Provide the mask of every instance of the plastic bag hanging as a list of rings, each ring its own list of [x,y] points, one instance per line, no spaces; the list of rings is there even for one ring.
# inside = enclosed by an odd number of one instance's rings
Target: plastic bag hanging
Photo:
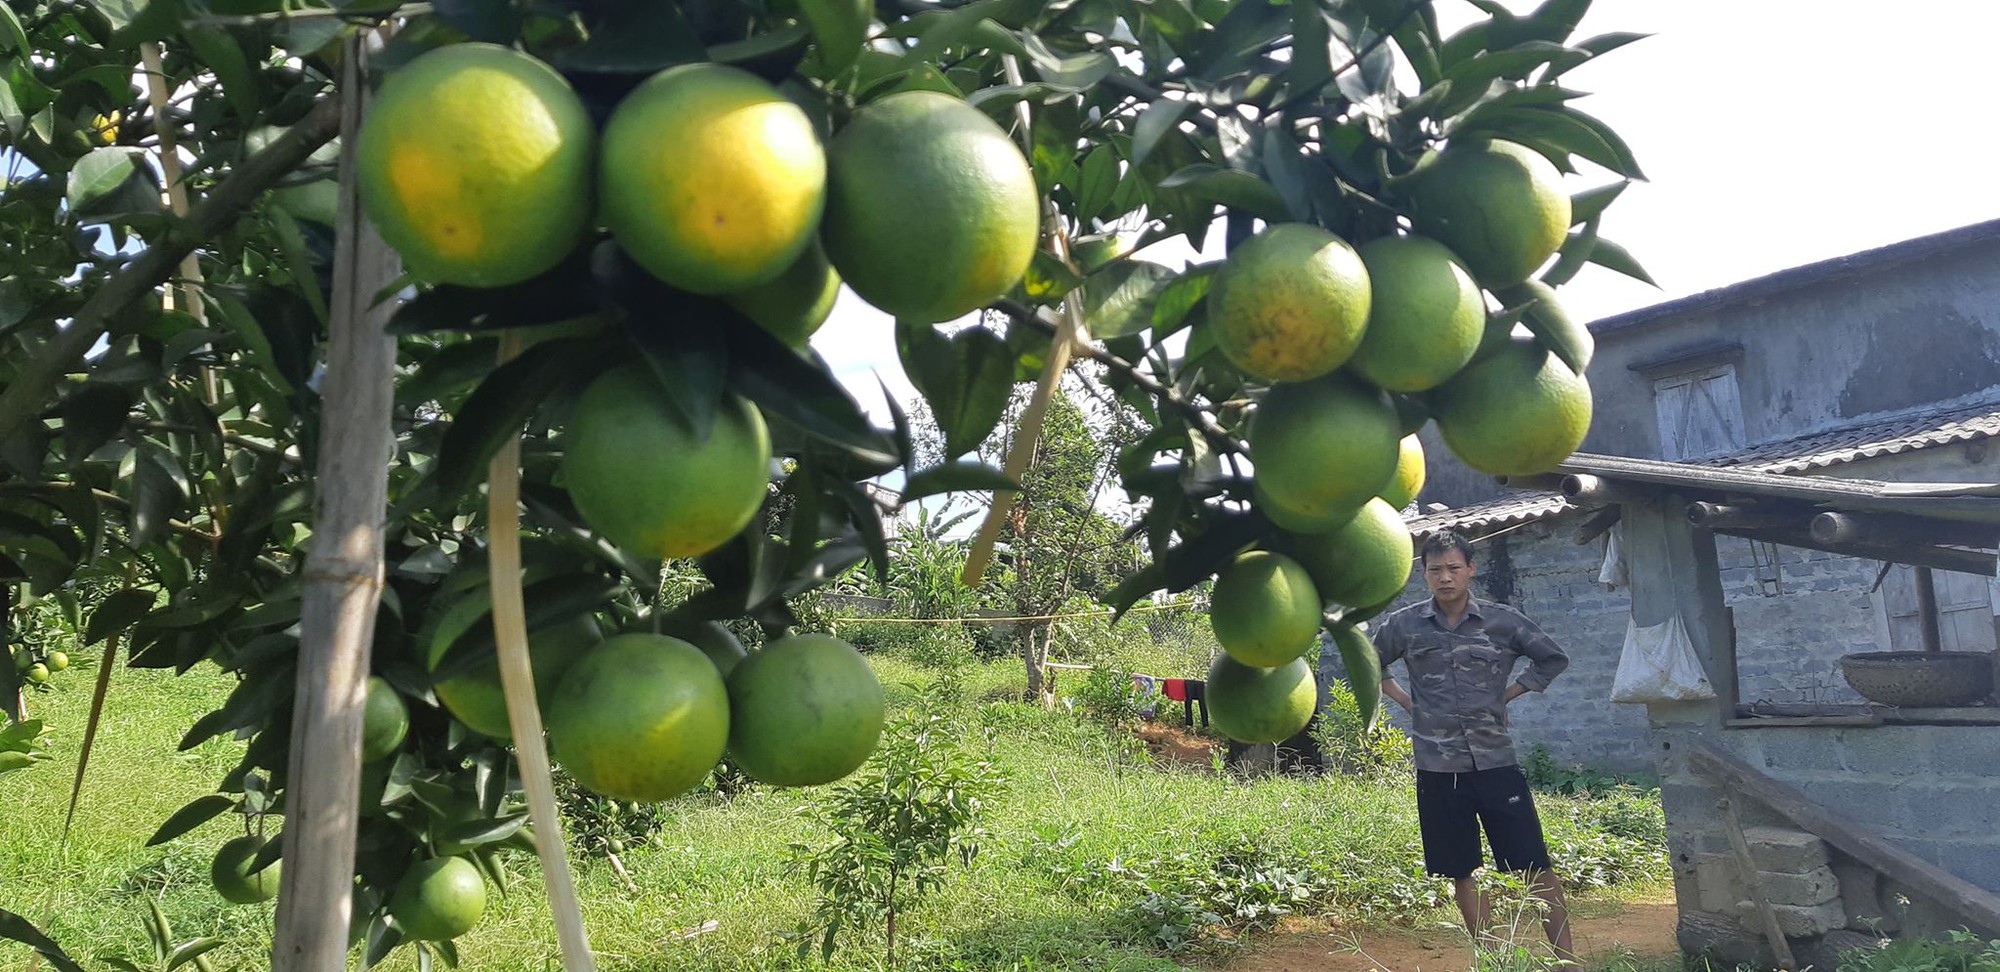
[[[1667,701],[1692,701],[1716,698],[1716,694],[1693,647],[1680,616],[1676,613],[1663,624],[1641,627],[1629,618],[1625,643],[1612,688],[1611,701],[1623,703],[1645,703]]]

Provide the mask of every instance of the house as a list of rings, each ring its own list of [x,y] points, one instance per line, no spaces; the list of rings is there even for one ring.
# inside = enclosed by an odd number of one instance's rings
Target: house
[[[1981,224],[1793,270],[1594,323],[1598,350],[1590,369],[1596,412],[1590,439],[1555,475],[1501,483],[1457,466],[1437,447],[1415,535],[1452,528],[1474,539],[1485,596],[1517,604],[1571,651],[1572,669],[1546,696],[1516,705],[1515,734],[1568,760],[1655,772],[1662,780],[1683,947],[1730,961],[1831,968],[1838,952],[1885,935],[1937,936],[1954,926],[2000,934],[2000,707],[1990,693],[1996,645],[1995,549],[2000,541],[2000,281],[2000,222]],[[1656,630],[1677,620],[1714,690],[1714,698],[1611,704],[1609,691],[1629,625]],[[1843,676],[1843,655],[1905,649],[1962,667],[1942,687],[1973,686],[1956,704],[1886,706],[1861,698]]]
[[[2000,220],[1805,266],[1594,322],[1597,351],[1589,369],[1595,418],[1581,452],[1770,472],[1911,482],[2000,482],[2000,255]],[[1558,760],[1633,771],[1649,767],[1643,710],[1608,700],[1630,613],[1631,592],[1599,581],[1614,532],[1601,529],[1582,508],[1551,491],[1509,489],[1457,463],[1428,429],[1428,476],[1413,534],[1453,528],[1475,541],[1483,595],[1513,604],[1540,622],[1572,654],[1572,668],[1546,695],[1512,715],[1522,740],[1545,745]],[[1767,540],[1722,535],[1716,539],[1725,599],[1735,615],[1741,698],[1773,705],[1860,702],[1839,671],[1838,657],[1858,651],[1919,648],[1923,628],[1916,570]],[[1992,651],[2000,592],[1988,578],[1943,570],[1934,574],[1935,621],[1946,649]],[[1410,597],[1423,596],[1420,578],[1413,578]]]

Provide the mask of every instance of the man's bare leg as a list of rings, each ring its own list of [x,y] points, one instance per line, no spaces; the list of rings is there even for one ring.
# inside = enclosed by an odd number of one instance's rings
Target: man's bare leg
[[[1574,962],[1577,958],[1574,953],[1566,898],[1558,875],[1550,870],[1538,870],[1530,875],[1530,893],[1548,906],[1543,922],[1546,935],[1558,959]]]
[[[1483,941],[1490,927],[1490,904],[1475,875],[1454,879],[1454,899],[1468,930],[1476,940]]]

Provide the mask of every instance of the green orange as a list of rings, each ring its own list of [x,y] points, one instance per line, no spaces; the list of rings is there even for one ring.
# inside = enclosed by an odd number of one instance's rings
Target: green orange
[[[364,763],[376,761],[396,751],[401,745],[407,734],[409,726],[409,711],[400,694],[385,679],[372,675],[367,681],[364,709],[362,748],[362,759]]]
[[[1247,375],[1268,382],[1297,382],[1323,375],[1344,364],[1362,343],[1372,299],[1367,268],[1357,251],[1337,236],[1314,225],[1289,223],[1270,226],[1232,251],[1215,278],[1208,300],[1210,325],[1218,348]]]
[[[986,115],[957,98],[933,91],[904,91],[873,101],[857,111],[828,145],[828,195],[822,237],[829,258],[847,285],[870,304],[900,319],[929,324],[958,318],[998,299],[1023,279],[1040,234],[1040,198],[1031,169],[1012,139]]]
[[[484,914],[487,896],[484,880],[475,866],[463,857],[443,857],[420,861],[407,871],[389,900],[388,912],[406,939],[424,941],[445,941],[459,937],[474,927]]]
[[[1469,361],[1483,336],[1486,318],[1483,294],[1469,273],[1447,248],[1433,240],[1414,236],[1394,236],[1373,240],[1358,249],[1371,283],[1371,308],[1364,337],[1346,367],[1372,383],[1389,391],[1412,392],[1430,389],[1446,381]]]
[[[1312,672],[1302,657],[1272,668],[1247,666],[1226,654],[1219,654],[1211,665],[1205,687],[1206,702],[1215,728],[1229,738],[1244,743],[1272,743],[1284,741],[1302,731],[1310,720],[1317,702],[1317,688]]]
[[[841,280],[827,259],[822,246],[815,239],[792,265],[774,280],[754,288],[727,295],[725,301],[772,335],[794,347],[804,347],[830,314],[839,292]]]
[[[278,893],[281,876],[281,862],[275,862],[260,871],[249,870],[267,843],[261,836],[244,835],[234,838],[222,845],[211,864],[210,875],[213,886],[224,899],[234,904],[254,904],[270,899]]]
[[[586,788],[613,799],[652,802],[669,799],[699,784],[722,757],[732,729],[729,694],[713,663],[696,647],[677,638],[645,633],[628,633],[609,638],[575,664],[563,679],[547,705],[549,741],[557,761]]]
[[[1413,193],[1416,231],[1440,241],[1461,258],[1482,285],[1502,288],[1526,279],[1563,245],[1571,219],[1571,200],[1561,187],[1561,172],[1542,154],[1519,144],[1496,139],[1456,140],[1418,174]]]
[[[1549,471],[1580,447],[1589,429],[1592,413],[1592,397],[1589,383],[1536,341],[1515,339],[1472,365],[1436,392],[1431,403],[1444,444],[1466,465],[1491,475],[1530,475]]]
[[[509,741],[512,735],[497,655],[489,655],[474,668],[436,682],[433,689],[447,710],[464,725],[495,740]],[[527,636],[530,664],[537,697],[544,712],[547,708],[547,700],[568,669],[601,638],[596,621],[587,612],[582,614],[535,629]],[[490,592],[482,586],[456,600],[430,632],[425,655],[426,667],[434,673],[454,643],[475,623],[488,617],[491,610]]]
[[[783,787],[816,785],[841,779],[863,764],[876,747],[885,719],[885,700],[880,684],[866,660],[848,643],[827,635],[805,633],[773,641],[735,666],[728,679],[730,709],[729,752],[738,767],[755,779]]]
[[[561,76],[543,62],[513,49],[482,43],[459,43],[432,50],[391,74],[372,103],[355,145],[360,200],[380,233],[417,277],[434,282],[490,287],[522,282],[554,267],[580,242],[590,216],[594,127],[580,99]]]
[[[742,530],[756,514],[765,499],[771,452],[768,432],[760,413],[749,403],[730,394],[720,403],[705,440],[668,401],[654,376],[637,364],[613,370],[594,381],[577,402],[565,439],[564,480],[579,513],[591,528],[630,553],[653,558],[696,557],[715,549]]]
[[[1247,434],[1257,484],[1270,503],[1317,522],[1341,522],[1382,490],[1395,472],[1403,430],[1394,409],[1379,392],[1337,374],[1310,381],[1273,386],[1258,405]]]
[[[1404,590],[1411,572],[1414,553],[1406,522],[1396,508],[1379,498],[1368,501],[1350,522],[1327,534],[1297,538],[1291,552],[1311,576],[1321,598],[1353,608],[1372,607],[1394,598]]]
[[[827,158],[807,114],[761,78],[736,68],[709,62],[668,67],[623,98],[605,125],[599,169],[601,214],[620,246],[646,270],[675,287],[702,294],[730,293],[774,281],[797,261],[818,228],[826,196]]]
[[[1239,555],[1218,574],[1211,599],[1210,614],[1212,630],[1220,646],[1240,663],[1259,667],[1275,667],[1299,657],[1310,648],[1321,625],[1321,599],[1307,571],[1291,558],[1265,551],[1251,551]]]

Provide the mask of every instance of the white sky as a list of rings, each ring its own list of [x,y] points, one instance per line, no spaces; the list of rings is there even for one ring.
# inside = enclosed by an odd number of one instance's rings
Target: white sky
[[[1592,265],[1561,291],[1574,316],[1589,320],[1811,262],[2000,216],[2000,142],[1992,118],[1992,38],[2000,35],[2000,4],[1989,0],[1924,0],[1892,5],[1854,0],[1598,0],[1576,36],[1627,30],[1655,35],[1566,74],[1566,86],[1596,93],[1576,106],[1608,122],[1625,138],[1651,181],[1632,185],[1607,214],[1601,232],[1631,251],[1662,286],[1659,291]],[[893,350],[893,322],[846,292],[814,344],[869,410],[882,419],[877,372],[900,397],[911,394]],[[1438,11],[1448,24],[1471,19],[1470,6],[1441,0]],[[1600,172],[1575,179],[1574,190],[1609,180]],[[1534,4],[1508,0],[1516,11]]]

